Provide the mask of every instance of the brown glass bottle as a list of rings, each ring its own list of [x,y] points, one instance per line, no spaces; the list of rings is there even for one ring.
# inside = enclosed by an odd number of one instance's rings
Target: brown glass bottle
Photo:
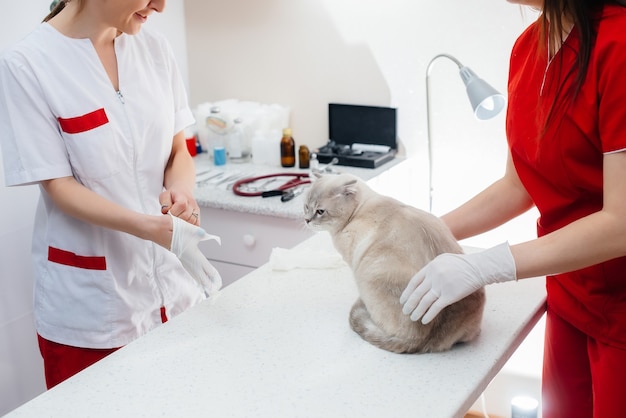
[[[299,168],[303,169],[307,169],[310,165],[309,161],[310,157],[310,152],[307,146],[302,144],[299,148]]]
[[[289,128],[284,128],[283,131],[283,136],[280,143],[281,157],[281,165],[284,167],[295,167],[295,142],[292,136],[292,130]]]

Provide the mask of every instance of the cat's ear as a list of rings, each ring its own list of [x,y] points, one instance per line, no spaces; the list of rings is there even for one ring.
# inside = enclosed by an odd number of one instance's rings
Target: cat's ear
[[[335,195],[338,196],[348,196],[356,194],[358,190],[357,187],[357,179],[352,179],[340,186],[335,190]]]

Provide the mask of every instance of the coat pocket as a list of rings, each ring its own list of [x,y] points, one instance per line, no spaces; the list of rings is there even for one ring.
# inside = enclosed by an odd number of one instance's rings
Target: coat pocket
[[[62,133],[73,171],[78,178],[85,179],[103,179],[117,174],[120,170],[121,152],[119,140],[104,108],[100,109],[75,117],[61,117],[57,118]]]
[[[83,343],[91,343],[104,337],[108,338],[111,332],[115,313],[114,291],[115,283],[110,270],[104,269],[106,263],[104,257],[80,256],[71,252],[50,248],[45,268],[37,279],[35,286],[35,311],[39,321],[45,324],[47,328],[56,332],[58,337],[69,338],[80,338]]]

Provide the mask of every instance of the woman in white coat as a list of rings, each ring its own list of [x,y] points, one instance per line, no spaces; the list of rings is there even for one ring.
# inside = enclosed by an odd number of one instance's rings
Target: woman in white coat
[[[41,192],[33,236],[33,257],[35,276],[34,314],[48,387],[53,386],[200,301],[221,287],[219,275],[197,249],[197,242],[210,237],[199,226],[199,208],[193,196],[195,170],[186,146],[183,129],[194,122],[181,78],[168,43],[162,37],[141,27],[152,13],[163,11],[166,0],[68,0],[60,2],[31,34],[4,53],[0,59],[0,137],[7,186],[39,183]]]

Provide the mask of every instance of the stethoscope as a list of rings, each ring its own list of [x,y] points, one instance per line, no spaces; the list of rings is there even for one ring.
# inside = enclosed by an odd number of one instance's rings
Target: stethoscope
[[[291,200],[302,192],[303,188],[298,186],[311,183],[308,173],[276,173],[265,175],[241,179],[234,183],[232,189],[235,195],[252,197],[257,196],[266,197],[281,196],[281,201],[285,202]],[[292,177],[292,179],[277,187],[267,190],[263,190],[263,185],[273,182],[274,180],[256,186],[250,185],[260,180],[271,178],[273,179],[278,177]]]

